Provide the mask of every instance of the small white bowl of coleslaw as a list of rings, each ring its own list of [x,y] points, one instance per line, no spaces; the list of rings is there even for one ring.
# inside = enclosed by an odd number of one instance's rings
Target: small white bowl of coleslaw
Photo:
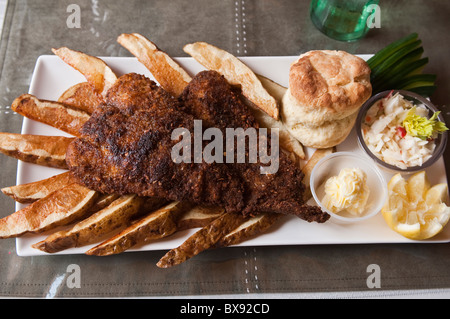
[[[435,106],[427,99],[413,92],[401,90],[391,90],[382,92],[374,96],[363,105],[359,113],[356,123],[359,146],[381,167],[390,172],[407,174],[423,170],[436,162],[442,155],[446,147],[448,136],[443,117]]]

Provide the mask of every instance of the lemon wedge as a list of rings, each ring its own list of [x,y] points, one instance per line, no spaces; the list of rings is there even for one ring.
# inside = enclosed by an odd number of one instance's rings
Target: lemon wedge
[[[450,208],[446,204],[448,197],[448,185],[444,183],[431,186],[424,170],[411,176],[407,181],[399,174],[394,175],[388,183],[388,199],[382,209],[382,214],[388,226],[395,231],[405,237],[416,240],[422,240],[430,238],[441,232],[450,219]]]

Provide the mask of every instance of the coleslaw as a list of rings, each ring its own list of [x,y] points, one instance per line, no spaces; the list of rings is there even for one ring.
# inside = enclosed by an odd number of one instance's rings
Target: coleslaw
[[[404,169],[416,166],[422,166],[427,160],[431,158],[436,147],[435,140],[439,133],[447,129],[443,123],[435,120],[438,113],[433,114],[430,118],[428,109],[423,104],[415,105],[410,101],[404,98],[400,93],[388,96],[378,101],[367,111],[366,116],[362,124],[362,133],[364,141],[371,152],[377,157],[388,164]]]

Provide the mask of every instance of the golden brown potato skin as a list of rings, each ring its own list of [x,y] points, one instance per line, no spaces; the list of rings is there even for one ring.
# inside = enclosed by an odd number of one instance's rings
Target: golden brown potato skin
[[[278,103],[274,97],[268,93],[257,76],[252,70],[241,61],[230,53],[204,42],[196,42],[184,46],[184,51],[189,54],[208,69],[217,71],[225,77],[230,84],[235,85],[240,85],[242,89],[242,94],[259,108],[274,119],[279,120],[279,107]]]
[[[20,203],[31,203],[35,201],[45,197],[51,193],[70,184],[75,182],[75,179],[71,176],[70,172],[65,172],[46,179],[24,184],[7,187],[0,189],[4,194],[11,197],[16,201]]]
[[[73,183],[61,189],[60,189],[16,212],[1,219],[0,220],[0,238],[6,238],[17,237],[27,233],[39,233],[48,230],[57,226],[66,225],[81,218],[85,217],[99,195],[98,193],[76,183]]]
[[[236,229],[221,238],[215,245],[216,248],[226,247],[238,244],[256,235],[263,233],[285,215],[280,214],[268,213],[264,213],[251,218],[248,222],[244,223]]]
[[[88,114],[92,114],[103,101],[103,97],[99,94],[91,84],[87,82],[82,82],[73,86],[68,89],[62,94],[58,100],[58,102],[71,106],[84,111],[88,113]]]
[[[179,230],[176,222],[180,214],[181,214],[192,205],[182,202],[173,202],[157,210],[150,213],[136,221],[131,225],[123,230],[118,234],[103,242],[87,251],[86,254],[90,255],[103,256],[120,253],[137,245],[144,244],[157,239],[166,237]]]
[[[54,136],[32,135],[26,134],[6,133],[0,132],[0,152],[6,155],[26,162],[50,167],[67,169],[65,158],[67,149],[69,145],[74,139],[74,138],[60,136]]]
[[[66,47],[62,47],[57,49],[52,49],[52,52],[59,57],[66,63],[81,73],[94,88],[97,93],[104,96],[109,89],[115,82],[117,79],[116,75],[104,61],[97,57],[88,55],[82,52],[70,49]]]
[[[163,268],[167,268],[181,263],[192,257],[197,255],[203,251],[212,247],[222,238],[233,230],[241,223],[247,219],[240,213],[225,213],[211,222],[211,223],[201,229],[190,237],[178,247],[169,251],[161,258],[157,264],[158,267]]]
[[[11,106],[12,110],[30,119],[46,124],[50,125],[74,136],[79,136],[80,129],[89,118],[90,116],[88,113],[79,109],[71,107],[65,104],[58,102],[39,99],[32,95],[28,94],[24,94],[14,100]]]
[[[158,48],[155,44],[140,34],[134,33],[130,34],[121,34],[116,41],[129,50],[132,54],[136,56],[141,63],[146,67],[165,90],[175,97],[179,96],[191,80],[191,78],[187,72],[166,53]]]
[[[102,236],[126,224],[134,216],[138,214],[140,206],[144,200],[134,195],[121,196],[105,208],[78,222],[74,226],[67,230],[60,231],[52,234],[44,240],[33,245],[32,247],[48,253],[53,253],[64,250],[69,248],[83,246],[95,242]]]

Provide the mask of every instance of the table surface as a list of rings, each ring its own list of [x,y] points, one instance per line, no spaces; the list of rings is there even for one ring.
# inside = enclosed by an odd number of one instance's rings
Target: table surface
[[[356,54],[374,53],[389,43],[412,32],[417,32],[423,41],[426,56],[430,59],[425,71],[438,75],[438,88],[432,98],[449,122],[450,64],[446,63],[450,49],[448,30],[450,26],[450,1],[430,0],[380,1],[381,13],[381,28],[371,30],[364,39],[352,43],[339,42],[326,37],[313,26],[308,15],[309,1],[287,0],[191,0],[111,1],[77,0],[81,13],[80,28],[69,28],[67,22],[70,12],[67,7],[74,1],[40,0],[8,0],[4,19],[0,10],[0,19],[3,23],[0,46],[0,132],[20,132],[23,118],[11,111],[10,104],[17,96],[27,92],[35,63],[40,55],[51,54],[50,48],[65,46],[99,56],[132,56],[115,41],[119,34],[137,32],[148,37],[171,56],[187,56],[182,50],[184,44],[196,41],[206,41],[239,56],[276,56],[297,55],[312,49],[337,49]],[[431,292],[431,296],[447,295],[450,287],[450,244],[399,244],[286,246],[268,247],[238,247],[206,251],[185,263],[169,269],[159,269],[155,265],[164,252],[158,251],[128,253],[104,258],[76,255],[21,257],[16,255],[14,238],[0,241],[0,297],[103,297],[238,296],[242,297],[285,296],[346,296],[373,297],[378,293],[384,296],[392,296],[398,291],[406,291],[402,296],[417,296],[424,292]],[[0,155],[0,187],[15,185],[17,160]],[[381,288],[368,288],[368,265],[377,264],[381,271]],[[73,265],[78,265],[81,272],[81,288],[72,288],[68,283]],[[1,199],[0,218],[14,212],[14,202],[4,195]],[[6,0],[0,0],[0,9],[6,4]]]

